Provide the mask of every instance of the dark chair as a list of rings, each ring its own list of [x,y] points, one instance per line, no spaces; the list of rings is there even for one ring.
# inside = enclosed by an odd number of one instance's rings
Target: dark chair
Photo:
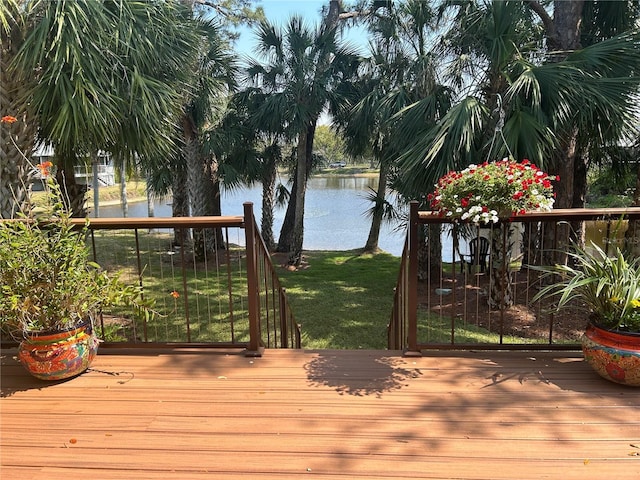
[[[484,273],[487,267],[487,259],[489,255],[489,239],[480,236],[472,239],[469,243],[469,254],[461,254],[461,274],[464,270],[464,266],[466,263],[469,274],[471,271],[471,267],[475,265],[480,267],[480,272]]]

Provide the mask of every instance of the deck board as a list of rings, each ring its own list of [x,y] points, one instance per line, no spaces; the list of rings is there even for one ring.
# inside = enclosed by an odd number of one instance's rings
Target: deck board
[[[310,475],[322,479],[458,478],[462,479],[595,478],[640,479],[640,390],[612,384],[597,377],[575,352],[429,352],[420,358],[404,358],[396,351],[316,351],[268,350],[262,358],[248,358],[235,352],[187,351],[133,351],[103,350],[87,373],[69,381],[50,384],[30,378],[16,362],[11,351],[2,353],[0,415],[1,479],[145,479],[194,480],[217,478],[292,479]]]

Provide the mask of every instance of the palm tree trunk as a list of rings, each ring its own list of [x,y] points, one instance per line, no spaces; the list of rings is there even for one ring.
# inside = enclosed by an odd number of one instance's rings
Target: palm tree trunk
[[[187,182],[187,173],[186,168],[178,168],[174,170],[172,185],[172,217],[187,217],[190,215],[189,206]],[[190,231],[183,229],[179,230],[177,228],[174,232],[174,237],[173,244],[186,247],[191,244]]]
[[[582,15],[585,0],[555,1],[553,19],[536,0],[528,2],[543,21],[546,36],[552,62],[559,62],[565,59],[569,52],[580,48],[580,39]],[[578,131],[576,127],[568,126],[564,132],[558,132],[558,136],[561,140],[560,146],[556,152],[549,173],[560,175],[560,179],[555,190],[556,195],[555,208],[572,208],[574,204],[574,189],[576,184],[586,184],[586,169],[576,172],[576,163],[578,159]],[[558,230],[558,243],[554,247],[565,253],[570,241],[570,227],[566,226]],[[543,262],[552,261],[551,254],[545,249]],[[562,259],[554,259],[559,263],[566,263],[568,257],[564,254]],[[552,238],[545,238],[543,243],[548,244],[552,243]],[[551,235],[548,229],[546,235]]]
[[[0,105],[2,105],[2,115],[17,118],[14,123],[3,122],[0,126],[0,218],[12,218],[20,211],[28,197],[29,186],[32,172],[27,159],[31,158],[34,145],[36,127],[27,112],[27,104],[21,100],[22,83],[15,80],[9,68],[9,64],[17,48],[15,34],[20,33],[12,31],[7,33],[3,31],[0,55]]]
[[[384,215],[384,207],[386,199],[387,178],[389,170],[389,162],[382,160],[380,163],[379,177],[374,209],[372,217],[372,221],[368,237],[364,249],[364,253],[376,253],[379,249],[379,240],[380,232]]]
[[[306,187],[307,171],[307,155],[306,155],[308,139],[308,135],[307,130],[299,133],[297,149],[297,164],[296,179],[297,187],[295,197],[296,202],[294,216],[293,238],[288,261],[290,265],[300,266],[302,258],[304,231],[304,214]]]
[[[56,180],[61,187],[63,199],[66,205],[70,210],[73,217],[82,218],[87,216],[87,212],[85,204],[85,200],[87,189],[86,185],[77,183],[75,175],[75,170],[73,166],[74,162],[71,162],[62,160],[57,167],[56,176]]]
[[[211,178],[211,170],[204,157],[200,152],[200,144],[195,136],[186,141],[185,148],[185,156],[187,160],[187,169],[189,202],[192,216],[204,216],[213,215],[212,192],[213,186]],[[212,229],[193,229],[193,249],[196,259],[200,261],[205,260],[208,254],[214,250],[214,238]]]
[[[221,190],[219,172],[219,163],[216,158],[211,158],[208,163],[209,169],[210,188],[208,190],[209,201],[211,205],[211,215],[218,216],[222,216],[221,194]],[[225,247],[222,229],[216,228],[217,229],[212,229],[213,233],[212,239],[213,241],[213,249],[224,249]]]
[[[280,233],[276,250],[278,252],[290,252],[292,248],[293,242],[294,218],[296,207],[296,201],[297,197],[296,193],[298,188],[297,183],[297,166],[295,170],[294,180],[282,227]]]
[[[123,156],[120,159],[120,196],[121,206],[124,218],[128,218],[128,205],[127,190],[126,179],[125,162]]]
[[[153,217],[155,216],[154,195],[152,191],[148,182],[147,183],[145,188],[146,192],[147,206],[148,217]]]
[[[512,249],[511,247],[512,229],[509,223],[502,221],[499,225],[491,230],[491,264],[489,305],[492,309],[503,310],[513,305],[513,276],[510,268]]]
[[[273,230],[274,214],[274,193],[277,174],[277,168],[275,160],[267,163],[263,172],[262,183],[262,206],[261,233],[267,247],[271,251],[275,247],[275,242]]]

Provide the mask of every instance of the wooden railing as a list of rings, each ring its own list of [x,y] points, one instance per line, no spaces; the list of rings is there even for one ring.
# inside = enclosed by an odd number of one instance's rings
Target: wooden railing
[[[254,273],[248,275],[249,289],[249,305],[250,325],[253,330],[250,337],[249,351],[258,352],[262,347],[301,348],[301,337],[300,326],[296,323],[287,299],[285,290],[282,286],[272,263],[269,251],[259,231],[254,217],[251,203],[244,203],[246,243],[247,270]],[[251,318],[254,314],[258,318]]]
[[[575,240],[589,249],[592,241],[611,254],[615,246],[639,240],[638,236],[625,239],[624,234],[628,220],[640,220],[640,208],[614,209],[575,209],[530,213],[516,217],[513,221],[482,228],[476,226],[455,224],[430,212],[418,212],[418,203],[411,204],[408,229],[388,332],[388,348],[418,354],[425,349],[576,349],[588,317],[577,303],[557,313],[552,299],[546,298],[533,302],[533,298],[541,286],[540,274],[534,267],[567,261],[566,253]],[[442,224],[442,244],[449,256],[435,255],[440,264],[434,266],[432,256],[419,256],[428,259],[426,264],[418,265],[418,249],[431,246],[424,237],[425,226]],[[462,257],[468,260],[468,241],[479,236],[490,239],[491,247],[484,269],[477,258],[471,265],[461,262]]]
[[[133,312],[120,308],[102,312],[95,325],[104,347],[184,347],[243,348],[248,355],[260,355],[264,348],[300,348],[300,326],[296,324],[283,289],[255,222],[251,202],[244,205],[244,216],[148,218],[92,218],[88,224],[90,250],[94,260],[109,272],[118,272],[124,282],[141,286],[145,298],[153,302],[154,316],[150,319],[136,319]],[[203,240],[214,247],[204,257],[196,255],[189,242],[191,229],[197,229],[210,237]],[[72,220],[79,225],[84,225],[85,219]]]

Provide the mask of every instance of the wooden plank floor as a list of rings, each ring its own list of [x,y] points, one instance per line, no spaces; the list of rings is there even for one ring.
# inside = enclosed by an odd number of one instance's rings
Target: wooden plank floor
[[[397,352],[373,351],[266,351],[262,358],[248,358],[232,352],[128,352],[103,350],[89,372],[69,381],[50,385],[30,378],[15,361],[12,352],[3,352],[1,377],[1,476],[2,480],[53,479],[172,479],[295,479],[299,478],[340,479],[450,478],[463,479],[640,479],[640,391],[606,382],[593,374],[577,353],[522,353],[518,352],[428,353],[423,358],[404,358]]]

